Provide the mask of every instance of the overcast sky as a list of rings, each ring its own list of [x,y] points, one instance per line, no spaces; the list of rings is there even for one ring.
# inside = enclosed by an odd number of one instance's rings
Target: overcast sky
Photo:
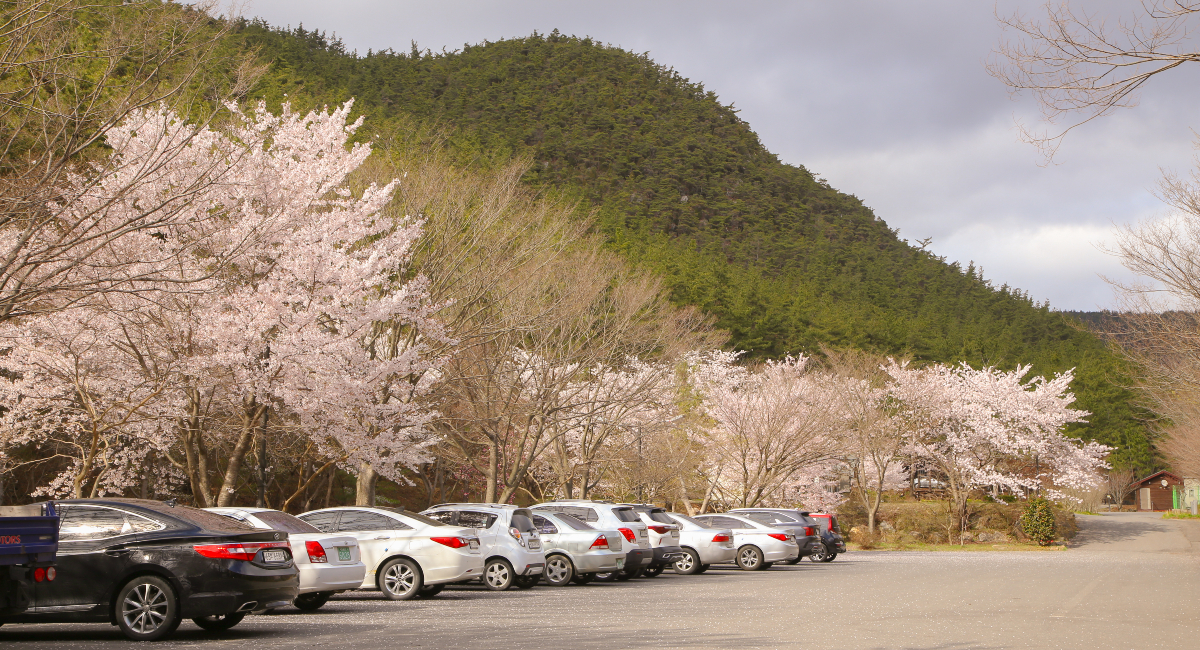
[[[241,13],[278,25],[323,30],[342,39],[348,49],[409,51],[412,40],[422,49],[454,51],[465,45],[558,30],[644,53],[715,92],[723,103],[734,105],[768,148],[786,162],[805,166],[840,190],[858,196],[906,240],[932,239],[931,250],[951,261],[976,262],[992,282],[1021,288],[1057,309],[1093,310],[1113,305],[1112,290],[1099,276],[1126,277],[1118,262],[1099,249],[1112,239],[1114,225],[1165,214],[1152,192],[1163,168],[1187,172],[1193,164],[1194,107],[1200,104],[1198,75],[1188,69],[1157,81],[1142,94],[1141,106],[1089,124],[1068,136],[1053,166],[1042,167],[1036,150],[1018,140],[1013,120],[1037,121],[1030,98],[1010,98],[1004,86],[984,72],[984,64],[1003,35],[988,1],[800,1],[545,1],[251,0]],[[1001,0],[995,8],[1006,15],[1015,9],[1036,10],[1041,3]],[[1087,8],[1128,12],[1131,3],[1088,1]]]

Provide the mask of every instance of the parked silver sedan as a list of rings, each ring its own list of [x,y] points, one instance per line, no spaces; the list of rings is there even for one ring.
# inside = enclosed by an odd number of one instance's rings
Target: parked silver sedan
[[[550,512],[537,512],[533,517],[533,522],[541,537],[545,554],[545,570],[542,577],[550,586],[563,586],[569,583],[584,584],[594,579],[596,573],[616,572],[624,567],[625,559],[622,534],[616,530],[599,530],[569,515]]]
[[[713,528],[728,528],[732,530],[737,551],[735,562],[740,569],[747,570],[763,570],[769,568],[774,562],[784,562],[798,558],[800,551],[796,538],[792,532],[762,524],[747,517],[727,513],[716,515],[699,515],[693,519]]]
[[[726,564],[735,562],[737,551],[732,530],[727,528],[713,528],[694,519],[678,513],[666,513],[679,527],[680,540],[679,544],[683,550],[683,556],[673,564],[676,573],[686,575],[702,573],[708,569],[711,564]]]

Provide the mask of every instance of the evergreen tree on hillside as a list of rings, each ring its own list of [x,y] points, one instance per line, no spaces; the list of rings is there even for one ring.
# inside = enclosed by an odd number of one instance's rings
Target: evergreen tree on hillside
[[[1076,322],[1014,288],[993,286],[973,264],[965,268],[905,242],[856,197],[837,191],[803,167],[785,164],[767,150],[733,107],[721,104],[714,93],[646,57],[587,39],[553,33],[465,47],[460,51],[436,54],[428,51],[348,53],[340,42],[313,31],[274,29],[262,23],[244,22],[236,32],[236,46],[254,48],[273,66],[256,92],[270,101],[333,103],[356,97],[355,109],[370,115],[370,131],[382,134],[412,120],[454,128],[448,145],[464,164],[518,153],[534,160],[525,180],[535,186],[574,193],[598,210],[597,226],[613,248],[663,275],[677,303],[700,305],[733,335],[731,345],[760,358],[831,347],[853,347],[928,361],[1009,367],[1030,362],[1035,374],[1049,375],[1075,367],[1077,406],[1093,413],[1089,423],[1075,426],[1074,434],[1122,448],[1114,460],[1146,472],[1157,464],[1132,393],[1120,387],[1127,372],[1118,358]]]

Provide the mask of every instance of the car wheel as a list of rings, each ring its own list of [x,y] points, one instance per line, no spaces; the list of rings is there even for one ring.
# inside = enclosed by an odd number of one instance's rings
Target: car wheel
[[[832,562],[839,554],[833,551],[832,553],[827,553],[825,558],[821,562]]]
[[[701,574],[705,572],[710,568],[711,564],[701,564],[695,572],[697,574]]]
[[[757,547],[750,545],[746,545],[739,549],[736,559],[737,565],[743,570],[751,571],[754,570],[760,570],[764,560],[762,552]]]
[[[645,568],[642,572],[642,577],[651,578],[656,577],[662,573],[665,568],[665,564],[656,564]]]
[[[775,563],[771,562],[766,562],[761,565],[761,566],[759,570],[766,570],[770,569],[773,565]]]
[[[545,578],[548,585],[553,586],[565,586],[576,578],[573,563],[564,555],[555,554],[547,557],[545,571]]]
[[[627,581],[640,576],[643,572],[643,568],[637,568],[635,569],[623,569],[615,573],[615,579],[618,581]]]
[[[150,575],[142,575],[131,580],[119,591],[116,602],[117,623],[124,635],[131,640],[140,641],[153,641],[169,635],[177,628],[181,621],[177,599],[171,586],[162,578]]]
[[[444,589],[445,585],[443,584],[439,584],[435,585],[428,585],[424,586],[418,591],[418,595],[423,598],[428,598],[433,597],[440,593]]]
[[[611,582],[617,580],[617,572],[602,572],[593,574],[595,580],[602,582]]]
[[[334,592],[315,592],[298,595],[292,604],[302,611],[314,611],[326,604]]]
[[[515,578],[514,583],[519,589],[530,589],[537,585],[541,579],[541,574],[535,574],[533,575],[519,576]]]
[[[228,630],[240,623],[244,618],[246,614],[239,612],[222,615],[217,615],[201,617],[192,619],[195,624],[205,630],[211,632],[219,632]]]
[[[790,565],[794,565],[800,562],[803,558],[803,556],[796,556],[798,557],[788,560],[782,561],[783,564]]]
[[[598,575],[594,573],[583,573],[581,574],[577,574],[572,578],[572,582],[578,585],[585,585],[593,581]]]
[[[812,551],[809,557],[812,562],[822,562],[827,560],[823,559],[828,555],[826,548],[823,543],[818,542],[812,547]]]
[[[378,572],[377,585],[382,593],[390,600],[407,600],[416,597],[423,586],[423,578],[420,568],[414,561],[402,558],[398,558],[386,562]]]
[[[701,565],[698,555],[693,549],[685,548],[683,553],[679,560],[674,563],[674,569],[677,574],[686,575],[697,574]]]
[[[506,560],[500,559],[494,559],[488,561],[485,567],[484,578],[484,584],[487,589],[497,591],[507,590],[513,583],[515,575],[511,566]]]

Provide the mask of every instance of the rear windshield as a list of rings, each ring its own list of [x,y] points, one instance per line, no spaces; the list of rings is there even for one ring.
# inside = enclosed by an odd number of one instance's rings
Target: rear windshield
[[[635,511],[631,508],[614,508],[612,511],[619,520],[623,522],[640,522],[640,519]]]
[[[400,508],[387,507],[381,506],[372,506],[378,510],[382,510],[395,513],[412,520],[425,525],[436,526],[442,526],[447,525],[442,522],[420,514]]]
[[[511,519],[510,525],[518,530],[522,532],[533,532],[535,527],[531,518],[531,513],[527,510],[521,509],[513,512]]]
[[[661,523],[672,524],[676,523],[667,515],[666,510],[653,510],[648,513],[649,518],[653,521]]]
[[[571,515],[564,513],[553,513],[554,517],[563,524],[575,530],[579,530],[583,531],[590,530],[595,530],[593,527]]]
[[[217,532],[240,532],[257,530],[252,525],[224,516],[210,512],[186,506],[176,506],[163,513],[192,524],[206,530]]]
[[[312,525],[292,515],[283,512],[275,511],[265,511],[263,512],[250,513],[255,517],[275,530],[291,533],[319,533],[321,531]]]
[[[710,526],[693,518],[677,513],[672,513],[671,516],[676,519],[674,520],[687,522],[697,526],[706,528]]]

